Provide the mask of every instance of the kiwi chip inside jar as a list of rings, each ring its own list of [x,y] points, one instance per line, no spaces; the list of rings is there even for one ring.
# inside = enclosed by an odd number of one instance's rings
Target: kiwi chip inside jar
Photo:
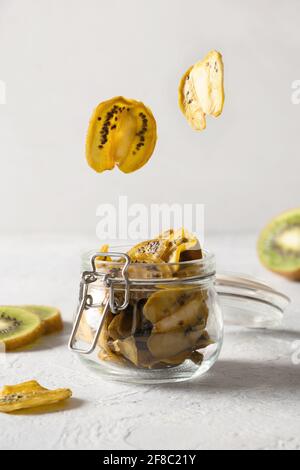
[[[89,166],[98,173],[118,167],[123,173],[130,173],[140,169],[148,162],[154,151],[157,138],[156,120],[151,110],[141,102],[132,99],[128,99],[121,96],[117,96],[109,100],[100,103],[93,112],[89,125],[86,142],[86,156]]]
[[[206,116],[212,116],[217,117],[222,113],[224,102],[224,68],[222,56],[218,51],[212,50],[206,55],[204,59],[199,61],[187,70],[181,80],[179,87],[179,106],[185,117],[193,129],[197,131],[203,131],[206,127]]]

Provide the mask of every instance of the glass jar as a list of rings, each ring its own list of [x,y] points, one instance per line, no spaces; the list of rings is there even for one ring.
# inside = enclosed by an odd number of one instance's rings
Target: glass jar
[[[112,250],[108,253],[89,253],[83,257],[83,270],[80,288],[79,304],[69,345],[70,349],[78,354],[87,365],[108,378],[125,382],[148,383],[158,383],[184,381],[200,376],[209,370],[217,360],[221,350],[223,341],[223,317],[221,305],[230,321],[253,327],[273,326],[280,323],[288,298],[262,283],[245,276],[225,274],[216,276],[216,263],[214,255],[206,251],[202,259],[174,263],[152,264],[131,263],[127,255],[128,247],[118,247],[116,251]]]

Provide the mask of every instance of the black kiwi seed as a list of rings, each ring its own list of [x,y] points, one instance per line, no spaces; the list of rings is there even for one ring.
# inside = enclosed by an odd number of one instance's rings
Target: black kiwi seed
[[[11,316],[4,314],[6,313],[1,313],[0,316],[1,319],[6,320],[12,324],[8,326],[4,329],[0,330],[0,333],[3,334],[7,334],[14,330],[17,327],[22,325],[22,322],[17,320],[17,319],[11,317]]]

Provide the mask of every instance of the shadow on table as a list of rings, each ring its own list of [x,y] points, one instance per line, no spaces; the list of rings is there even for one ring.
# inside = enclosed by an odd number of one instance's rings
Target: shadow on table
[[[67,348],[68,343],[69,339],[72,329],[72,324],[69,322],[64,322],[64,329],[60,332],[55,332],[41,337],[29,346],[19,349],[14,352],[25,352],[23,353],[29,352],[33,353],[36,352],[53,349],[60,346],[64,346]]]
[[[294,365],[278,364],[263,362],[263,363],[247,361],[223,360],[220,359],[209,373],[203,376],[188,382],[181,382],[173,384],[164,384],[159,386],[165,389],[183,389],[185,392],[199,390],[211,391],[216,393],[242,391],[249,391],[260,390],[265,393],[291,393],[295,398],[300,396],[299,392],[300,388],[300,365]]]
[[[68,400],[68,401],[51,405],[42,406],[34,408],[15,411],[9,414],[14,415],[20,415],[24,416],[29,415],[27,416],[51,414],[61,412],[65,412],[79,408],[84,402],[84,401],[76,398],[72,398]]]

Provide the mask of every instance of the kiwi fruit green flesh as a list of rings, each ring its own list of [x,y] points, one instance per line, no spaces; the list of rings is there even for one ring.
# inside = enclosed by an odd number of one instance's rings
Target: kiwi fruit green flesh
[[[260,236],[258,242],[258,251],[259,257],[263,265],[270,270],[292,280],[300,281],[300,208],[298,208],[284,213],[275,218],[265,227]]]
[[[44,334],[48,334],[59,331],[63,330],[63,323],[60,310],[54,307],[47,306],[29,305],[24,305],[20,307],[25,310],[37,315],[41,321],[44,327]]]
[[[12,307],[4,306],[0,308],[0,343],[4,343],[6,351],[11,351],[31,343],[43,334],[44,330],[42,322],[38,316],[33,313],[17,307]]]

